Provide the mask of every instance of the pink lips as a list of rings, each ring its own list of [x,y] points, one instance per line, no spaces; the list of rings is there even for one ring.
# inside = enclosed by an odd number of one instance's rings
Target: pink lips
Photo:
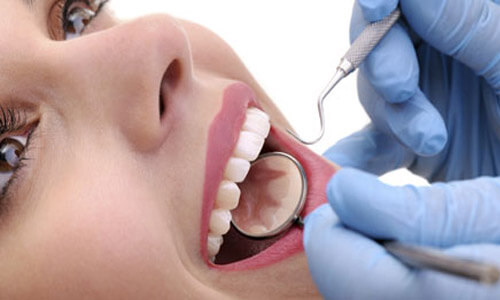
[[[205,174],[204,197],[202,207],[202,218],[200,240],[202,258],[213,268],[224,270],[245,270],[258,268],[273,264],[297,253],[303,251],[302,240],[302,230],[296,227],[291,228],[281,239],[265,250],[254,256],[235,263],[224,265],[214,265],[209,262],[207,248],[208,223],[219,185],[222,180],[225,167],[232,154],[238,138],[240,130],[245,120],[246,111],[249,105],[258,107],[253,91],[246,85],[242,83],[237,83],[230,86],[225,90],[222,109],[212,122],[209,133]],[[302,216],[306,215],[320,205],[326,202],[325,188],[328,181],[335,172],[335,168],[320,156],[314,153],[304,146],[298,143],[289,136],[273,127],[266,143],[273,148],[291,154],[303,165],[308,181],[308,194]]]

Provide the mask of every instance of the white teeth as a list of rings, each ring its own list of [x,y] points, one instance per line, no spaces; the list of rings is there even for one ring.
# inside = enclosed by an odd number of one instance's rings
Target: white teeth
[[[247,112],[245,121],[242,127],[242,130],[245,131],[253,132],[259,135],[263,138],[265,138],[268,136],[270,129],[270,125],[269,118],[266,114],[259,110],[255,108],[250,108]]]
[[[237,183],[241,183],[245,178],[250,168],[250,162],[247,160],[240,158],[231,157],[228,162],[226,168],[224,175],[225,179]]]
[[[215,257],[219,251],[221,246],[223,243],[223,238],[221,235],[217,235],[209,234],[208,237],[207,246],[208,250],[208,254],[211,259]]]
[[[218,253],[223,242],[223,235],[230,231],[232,215],[230,211],[238,206],[241,192],[236,183],[240,183],[244,181],[250,169],[250,162],[255,160],[262,150],[265,140],[269,134],[271,125],[267,114],[256,108],[249,108],[246,113],[246,118],[241,130],[240,135],[232,156],[227,163],[224,175],[224,179],[219,186],[216,200],[214,204],[214,209],[210,215],[207,245],[208,253],[210,260],[215,261],[215,257]]]
[[[215,204],[216,208],[231,210],[235,209],[238,205],[241,192],[238,186],[234,182],[228,181],[222,181],[219,187]]]
[[[261,151],[265,141],[264,137],[260,136],[259,134],[247,131],[240,132],[240,136],[234,151],[234,156],[245,159],[245,160],[252,161],[256,159]]]
[[[248,117],[249,114],[257,115],[261,117],[261,119],[266,120],[268,123],[270,118],[269,117],[266,113],[259,109],[254,107],[250,107],[252,108],[248,108],[246,113]]]
[[[229,230],[230,228],[230,224],[232,217],[232,216],[229,210],[217,209],[216,209],[212,211],[209,225],[210,233],[217,235],[222,235],[226,234]]]

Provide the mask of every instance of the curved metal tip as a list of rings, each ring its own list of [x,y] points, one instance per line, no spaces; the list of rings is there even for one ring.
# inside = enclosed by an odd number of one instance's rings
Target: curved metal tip
[[[325,89],[319,97],[317,104],[320,122],[320,132],[317,138],[310,141],[305,140],[300,137],[295,133],[288,128],[287,131],[290,135],[300,142],[306,145],[312,145],[316,143],[321,140],[324,135],[325,129],[324,102],[333,89],[348,73],[339,67],[333,77],[328,84]]]
[[[307,145],[311,145],[315,144],[321,140],[324,135],[324,128],[322,127],[320,134],[318,137],[310,141],[305,140],[298,136],[296,133],[289,129],[287,129],[287,132],[294,138],[303,144]]]

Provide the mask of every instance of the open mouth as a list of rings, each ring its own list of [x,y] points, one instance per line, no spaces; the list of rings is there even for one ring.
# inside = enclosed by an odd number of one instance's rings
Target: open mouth
[[[253,239],[239,233],[231,224],[231,211],[238,206],[241,192],[237,184],[244,182],[252,161],[264,153],[278,151],[287,153],[297,158],[304,167],[307,177],[314,180],[306,198],[303,216],[322,203],[326,203],[325,188],[326,184],[335,171],[333,166],[307,148],[293,141],[284,133],[269,125],[269,117],[257,107],[252,91],[245,84],[235,84],[227,89],[222,110],[212,126],[209,141],[201,234],[201,249],[202,255],[209,265],[218,269],[233,270],[253,269],[275,263],[302,251],[302,230],[294,226],[278,236],[265,239]]]

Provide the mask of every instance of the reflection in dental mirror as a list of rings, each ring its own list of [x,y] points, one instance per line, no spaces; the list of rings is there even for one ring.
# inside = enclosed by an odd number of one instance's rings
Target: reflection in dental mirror
[[[239,205],[233,212],[233,224],[240,233],[253,238],[264,238],[274,236],[288,229],[297,219],[304,205],[307,188],[304,170],[298,161],[287,153],[273,152],[260,156],[252,165],[245,181],[239,185],[241,192]]]

